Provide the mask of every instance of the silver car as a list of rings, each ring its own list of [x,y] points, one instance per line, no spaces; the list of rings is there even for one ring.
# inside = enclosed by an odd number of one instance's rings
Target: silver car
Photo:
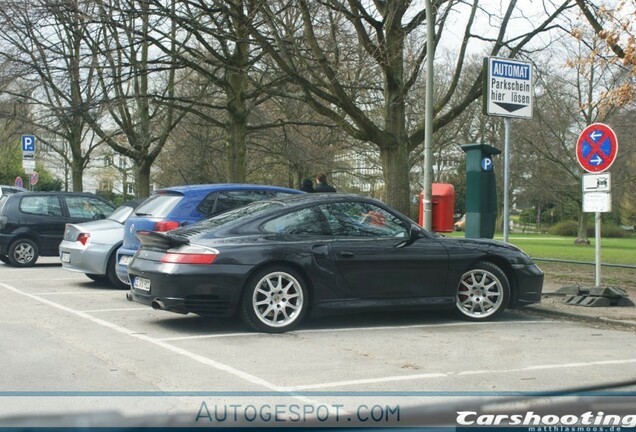
[[[123,239],[124,222],[137,206],[142,203],[143,199],[127,201],[119,207],[106,219],[76,224],[66,224],[63,241],[59,245],[59,254],[62,265],[67,270],[85,273],[87,277],[95,281],[108,281],[120,289],[129,289],[127,282],[119,279],[115,270],[117,248],[121,246]]]

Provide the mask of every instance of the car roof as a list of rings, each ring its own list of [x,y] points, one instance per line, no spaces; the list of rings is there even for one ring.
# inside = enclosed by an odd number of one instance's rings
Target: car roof
[[[291,191],[295,191],[294,189],[276,186],[249,184],[221,183],[223,184],[208,184],[186,185],[176,186],[167,188],[163,188],[155,191],[155,194],[170,192],[176,192],[184,194],[191,192],[206,191],[215,191],[238,190],[266,190]],[[300,191],[296,191],[296,192],[300,193]]]

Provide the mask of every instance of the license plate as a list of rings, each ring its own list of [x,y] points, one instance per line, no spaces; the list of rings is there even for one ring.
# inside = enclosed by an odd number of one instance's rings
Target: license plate
[[[61,255],[61,262],[66,263],[70,263],[71,260],[70,253],[63,252]]]
[[[123,255],[120,257],[119,264],[124,266],[128,266],[132,260],[133,256]]]
[[[148,292],[150,291],[150,286],[151,284],[150,280],[143,278],[139,277],[135,277],[134,280],[133,287],[136,289]]]

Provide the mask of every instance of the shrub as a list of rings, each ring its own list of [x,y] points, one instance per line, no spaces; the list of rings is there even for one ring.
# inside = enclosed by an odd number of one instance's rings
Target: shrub
[[[575,237],[577,236],[578,228],[578,222],[574,221],[564,221],[550,227],[549,234],[558,236]],[[608,223],[606,224],[602,224],[601,231],[601,236],[608,238],[621,238],[628,237],[630,234],[619,226],[613,223]],[[587,237],[592,238],[595,236],[595,229],[594,224],[588,224],[587,229]]]
[[[606,224],[602,224],[601,231],[601,236],[608,238],[623,238],[628,237],[629,233],[623,229],[619,226],[613,223],[608,223]],[[595,230],[593,225],[588,227],[587,233],[589,237],[593,237],[595,234]]]
[[[549,234],[559,236],[576,237],[578,229],[578,223],[574,221],[564,221],[556,224],[549,228]]]

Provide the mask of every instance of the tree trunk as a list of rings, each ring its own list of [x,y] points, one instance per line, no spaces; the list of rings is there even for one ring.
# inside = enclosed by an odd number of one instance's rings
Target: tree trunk
[[[587,214],[580,210],[579,217],[579,221],[577,237],[574,244],[581,245],[589,245],[590,241],[587,238]]]
[[[151,162],[146,161],[142,161],[135,167],[136,187],[135,196],[138,198],[146,197],[150,195],[150,174]]]
[[[226,144],[226,157],[227,181],[231,183],[244,183],[246,178],[246,151],[247,129],[247,115],[232,115],[228,125],[228,138]]]
[[[71,162],[72,186],[74,192],[83,192],[83,160],[80,158],[75,158],[75,156]]]
[[[229,115],[228,127],[228,139],[226,144],[227,176],[228,181],[234,183],[244,183],[246,178],[246,150],[248,109],[245,102],[245,92],[248,87],[249,52],[248,33],[243,23],[238,19],[234,19],[232,23],[237,40],[232,55],[228,60],[229,64],[226,68],[225,72],[227,103],[227,107]],[[239,1],[237,7],[243,8],[242,2]]]
[[[381,149],[380,154],[382,163],[385,186],[384,201],[391,206],[406,215],[408,215],[410,210],[409,187],[409,169],[407,144],[404,142]]]

